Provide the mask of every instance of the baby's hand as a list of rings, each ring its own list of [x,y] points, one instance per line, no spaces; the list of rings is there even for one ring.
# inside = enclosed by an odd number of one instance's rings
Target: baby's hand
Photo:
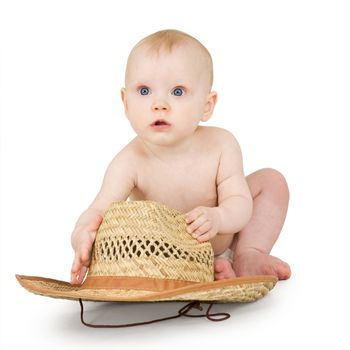
[[[218,211],[216,207],[197,207],[189,212],[185,214],[186,223],[188,224],[187,228],[187,232],[189,233],[200,242],[207,241],[216,236],[219,230],[221,222],[220,216]]]
[[[71,270],[71,284],[80,284],[82,283],[87,272],[90,264],[91,258],[91,252],[92,248],[96,235],[98,229],[102,221],[102,217],[100,215],[96,215],[95,219],[89,225],[79,226],[73,231],[71,242],[72,242],[72,246],[75,252],[75,255]]]

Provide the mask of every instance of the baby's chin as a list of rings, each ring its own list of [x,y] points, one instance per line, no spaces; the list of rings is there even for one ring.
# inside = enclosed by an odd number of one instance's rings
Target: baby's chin
[[[171,148],[177,148],[182,146],[186,147],[188,143],[189,139],[188,137],[179,137],[178,135],[174,135],[165,133],[157,133],[159,134],[152,135],[148,135],[144,137],[141,135],[139,135],[140,138],[148,144],[153,145],[158,147]]]
[[[161,136],[160,137],[154,138],[148,138],[144,141],[147,141],[147,143],[157,146],[168,147],[173,147],[177,145],[179,143],[175,140],[171,140],[169,137],[165,137]]]

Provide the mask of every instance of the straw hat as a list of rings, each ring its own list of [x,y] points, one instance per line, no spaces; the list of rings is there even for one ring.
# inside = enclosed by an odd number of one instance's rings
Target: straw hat
[[[275,276],[252,276],[214,281],[214,272],[213,268],[214,254],[210,243],[200,243],[187,233],[184,215],[175,210],[158,203],[150,201],[114,202],[106,212],[97,234],[93,250],[91,263],[87,277],[81,286],[74,286],[66,282],[40,277],[16,275],[18,281],[24,288],[33,293],[49,297],[80,300],[144,302],[165,301],[235,302],[250,302],[261,298],[273,288],[277,281]]]

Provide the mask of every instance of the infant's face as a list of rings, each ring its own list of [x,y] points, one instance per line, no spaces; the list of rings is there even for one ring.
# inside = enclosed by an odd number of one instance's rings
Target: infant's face
[[[126,88],[121,90],[126,114],[133,128],[140,137],[149,142],[160,145],[172,145],[192,135],[196,129],[200,121],[205,121],[209,119],[211,114],[207,112],[210,93],[209,80],[209,72],[205,60],[195,47],[185,47],[173,48],[172,53],[162,52],[158,55],[149,53],[143,48],[138,48],[130,59],[126,79]]]

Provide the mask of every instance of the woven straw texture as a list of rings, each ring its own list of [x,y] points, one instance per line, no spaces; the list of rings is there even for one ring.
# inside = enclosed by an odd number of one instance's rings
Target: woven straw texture
[[[149,201],[136,201],[132,202],[114,202],[105,214],[103,221],[98,231],[92,254],[92,261],[86,281],[82,286],[73,286],[66,282],[40,277],[16,275],[17,279],[21,285],[29,291],[37,294],[56,298],[104,301],[186,301],[190,300],[224,302],[248,302],[260,299],[272,289],[277,282],[277,278],[273,276],[254,276],[215,281],[213,268],[214,254],[210,243],[200,243],[189,235],[186,230],[186,224],[184,216],[177,211],[155,202]],[[106,279],[109,283],[116,278],[122,279],[121,285],[106,285]],[[157,288],[145,286],[144,280],[155,282]],[[131,281],[136,283],[125,287]]]
[[[213,281],[213,265],[214,255],[210,243],[200,243],[187,233],[184,216],[177,211],[155,202],[149,201],[136,201],[132,202],[114,202],[105,215],[97,235],[92,255],[92,261],[88,276],[132,276],[182,280],[186,281],[201,282]]]
[[[243,277],[227,280],[212,282],[208,286],[204,285],[191,288],[187,287],[176,291],[165,293],[156,293],[148,291],[136,290],[114,290],[98,289],[94,290],[88,289],[81,289],[78,287],[72,287],[69,283],[53,280],[41,278],[33,279],[33,277],[21,276],[17,276],[17,278],[24,288],[36,294],[55,298],[92,300],[97,301],[138,301],[142,302],[163,301],[190,301],[194,300],[203,301],[213,301],[221,303],[250,302],[260,299],[266,295],[275,285],[277,279],[272,276],[255,276]]]

